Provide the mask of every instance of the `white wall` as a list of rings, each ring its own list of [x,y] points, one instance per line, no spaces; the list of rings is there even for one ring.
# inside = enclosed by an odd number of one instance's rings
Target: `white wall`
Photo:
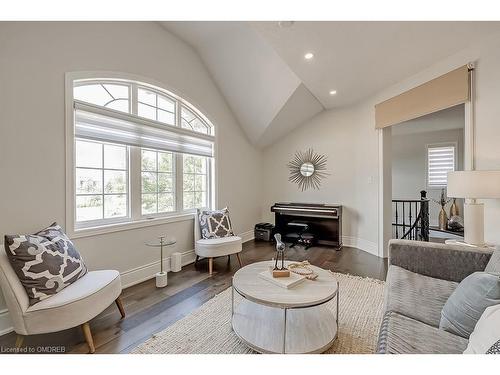
[[[230,206],[236,233],[249,232],[260,218],[261,155],[247,140],[229,108],[198,56],[191,48],[154,22],[51,23],[29,22],[24,23],[4,22],[0,24],[0,140],[0,168],[2,179],[0,186],[0,234],[30,233],[41,229],[54,221],[65,224],[65,134],[64,94],[65,73],[73,71],[115,71],[141,75],[163,83],[165,87],[186,98],[206,114],[215,125],[218,139],[218,206]],[[162,233],[168,233],[177,237],[178,243],[171,251],[187,252],[193,249],[193,220],[74,240],[90,269],[114,268],[124,273],[124,282],[129,283],[151,275],[157,270],[158,252],[144,246],[144,242]],[[4,300],[0,294],[0,333],[9,326]]]
[[[375,131],[374,105],[470,62],[476,61],[476,169],[500,169],[500,128],[497,124],[500,117],[500,38],[496,34],[488,39],[484,39],[452,56],[439,62],[418,74],[392,86],[353,107],[322,112],[264,152],[264,192],[263,219],[272,220],[268,207],[275,201],[338,202],[346,207],[343,225],[344,233],[359,247],[382,256],[387,256],[386,247],[380,237],[379,218],[382,202],[379,198],[379,188],[378,177],[385,170],[378,157],[386,151],[381,149],[381,131]],[[332,174],[323,184],[319,191],[299,192],[296,186],[287,181],[288,173],[286,165],[296,150],[304,149],[311,146],[318,152],[328,154],[328,168]],[[500,200],[485,201],[485,240],[491,242],[500,244]],[[378,242],[379,246],[374,249],[373,244]]]
[[[457,129],[441,130],[396,135],[392,135],[392,195],[393,199],[401,199],[405,200],[414,199],[419,199],[421,190],[427,190],[427,197],[431,199],[440,200],[441,188],[431,188],[427,187],[427,147],[429,144],[444,143],[457,143],[457,170],[463,170],[463,139],[464,129]],[[429,204],[429,221],[431,226],[438,226],[438,216],[441,206],[432,201]],[[463,217],[463,200],[456,200],[459,205],[460,213]],[[445,207],[448,214],[451,202]],[[432,121],[439,121],[438,117],[429,120]],[[405,215],[408,216],[408,209]],[[464,120],[462,116],[462,125]],[[401,209],[399,213],[401,216]]]

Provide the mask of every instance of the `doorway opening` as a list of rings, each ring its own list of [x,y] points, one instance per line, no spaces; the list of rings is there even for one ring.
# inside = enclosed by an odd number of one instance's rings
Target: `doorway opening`
[[[447,239],[463,239],[463,199],[448,198],[446,192],[446,173],[451,170],[466,170],[471,168],[473,133],[471,117],[471,102],[462,104],[381,129],[380,134],[380,158],[382,166],[380,180],[380,241],[380,256],[387,257],[387,243],[392,238],[401,238],[420,241],[443,242]]]

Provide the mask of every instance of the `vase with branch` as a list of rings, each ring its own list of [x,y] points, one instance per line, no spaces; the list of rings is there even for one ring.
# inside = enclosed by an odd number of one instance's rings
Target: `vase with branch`
[[[447,199],[446,192],[444,188],[442,188],[441,191],[440,199],[438,200],[432,198],[430,199],[441,206],[441,209],[438,218],[438,225],[439,229],[443,230],[447,230],[448,219],[447,214],[445,210],[445,206],[453,199],[451,198]]]

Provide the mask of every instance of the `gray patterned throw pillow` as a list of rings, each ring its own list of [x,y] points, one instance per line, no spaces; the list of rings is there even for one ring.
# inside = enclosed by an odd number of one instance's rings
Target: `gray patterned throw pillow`
[[[198,218],[200,227],[201,237],[204,239],[209,239],[226,237],[230,236],[234,236],[234,232],[233,232],[228,208],[227,207],[221,210],[198,210]]]
[[[500,340],[497,341],[497,342],[490,347],[486,353],[487,354],[500,354]]]
[[[5,235],[5,249],[9,260],[21,283],[25,288],[29,298],[30,306],[51,296],[68,286],[87,273],[87,269],[79,253],[57,222],[52,225],[37,233],[30,235]]]

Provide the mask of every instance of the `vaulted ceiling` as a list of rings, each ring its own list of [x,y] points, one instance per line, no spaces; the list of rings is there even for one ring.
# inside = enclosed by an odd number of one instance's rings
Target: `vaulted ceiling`
[[[457,52],[481,38],[500,31],[500,22],[281,22],[211,22],[186,21],[182,22],[161,22],[162,26],[188,43],[198,52],[251,142],[260,147],[268,146],[323,110],[351,105],[430,66],[437,61]],[[315,54],[312,59],[306,60],[303,55],[308,52]],[[336,90],[336,95],[330,95],[331,90]]]

